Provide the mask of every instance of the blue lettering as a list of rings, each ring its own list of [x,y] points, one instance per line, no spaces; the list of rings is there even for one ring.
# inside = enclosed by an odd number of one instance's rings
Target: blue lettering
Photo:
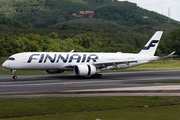
[[[82,63],[84,63],[86,59],[86,54],[83,55]]]
[[[41,56],[39,62],[39,63],[43,63],[42,62],[44,58],[44,54],[41,54]]]
[[[54,59],[52,59],[52,57],[47,54],[45,58],[44,63],[45,63],[48,58],[51,62],[52,63],[54,63],[56,58],[56,54],[54,55]]]
[[[69,54],[67,54],[66,60],[60,53],[56,62],[57,64],[59,61],[60,58],[64,63],[66,63],[69,57]]]
[[[98,56],[94,54],[92,54],[88,57],[87,62],[90,62],[90,60],[93,60],[93,62],[97,62],[96,61],[98,58]]]
[[[77,54],[75,54],[71,56],[69,60],[69,63],[73,62],[71,61],[73,60],[77,60],[77,63],[79,63],[81,59],[81,56]],[[77,56],[76,57],[76,58],[73,57]]]
[[[33,56],[39,56],[41,54],[34,54],[30,56],[28,61],[27,62],[27,63],[31,63],[32,60],[37,60],[37,58],[33,58]]]
[[[65,63],[67,63],[69,59],[69,63],[71,63],[74,59],[78,64],[81,60],[81,63],[84,63],[85,61],[87,62],[92,62],[90,61],[95,62],[96,62],[98,58],[98,56],[94,54],[92,54],[87,57],[87,55],[85,54],[83,54],[83,56],[78,55],[80,54],[73,54],[70,58],[68,53],[66,57],[64,57],[60,54],[58,55],[58,59],[57,57],[57,54],[54,54],[54,57],[53,57],[48,54],[45,56],[45,54],[34,54],[30,56],[28,61],[27,62],[27,63],[31,63],[33,59],[34,60],[39,60],[38,64],[39,63],[46,63],[48,59],[51,63],[54,63],[56,61],[56,63],[60,62],[58,61],[61,60]],[[39,56],[40,57],[39,59],[35,58],[35,56]],[[55,59],[57,58],[57,59],[57,60]],[[87,58],[87,61],[86,59]]]

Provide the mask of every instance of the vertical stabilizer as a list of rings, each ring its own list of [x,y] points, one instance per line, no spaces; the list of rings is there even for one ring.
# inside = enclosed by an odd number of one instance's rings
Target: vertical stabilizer
[[[157,31],[153,36],[148,42],[145,46],[139,53],[139,54],[146,55],[154,56],[155,53],[158,45],[160,41],[161,37],[163,33],[163,31]]]

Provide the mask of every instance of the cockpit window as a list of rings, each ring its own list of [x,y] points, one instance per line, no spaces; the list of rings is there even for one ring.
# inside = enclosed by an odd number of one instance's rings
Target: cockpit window
[[[12,61],[16,59],[12,57],[11,57],[9,58],[8,59],[8,60],[12,60]]]

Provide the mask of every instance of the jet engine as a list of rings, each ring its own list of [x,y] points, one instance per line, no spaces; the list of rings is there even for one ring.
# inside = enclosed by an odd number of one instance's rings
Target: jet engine
[[[45,70],[45,72],[49,74],[62,73],[65,71],[63,70]]]
[[[75,65],[74,71],[75,75],[80,76],[89,76],[97,74],[96,73],[96,67],[92,65],[77,65],[76,67]]]

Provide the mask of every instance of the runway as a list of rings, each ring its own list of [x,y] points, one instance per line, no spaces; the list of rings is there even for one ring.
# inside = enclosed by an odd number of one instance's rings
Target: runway
[[[27,76],[18,76],[18,80],[13,80],[11,75],[0,75],[0,98],[17,97],[43,97],[45,96],[50,97],[54,96],[66,97],[97,96],[136,96],[136,95],[140,96],[149,95],[149,96],[154,95],[167,96],[171,95],[176,96],[180,96],[180,84],[138,84],[138,82],[147,81],[173,80],[180,80],[180,70],[169,70],[167,71],[149,71],[127,72],[102,73],[103,77],[101,79],[91,78],[87,78],[83,77],[81,78],[77,78],[73,75],[64,75],[60,74],[56,75],[49,75]]]

